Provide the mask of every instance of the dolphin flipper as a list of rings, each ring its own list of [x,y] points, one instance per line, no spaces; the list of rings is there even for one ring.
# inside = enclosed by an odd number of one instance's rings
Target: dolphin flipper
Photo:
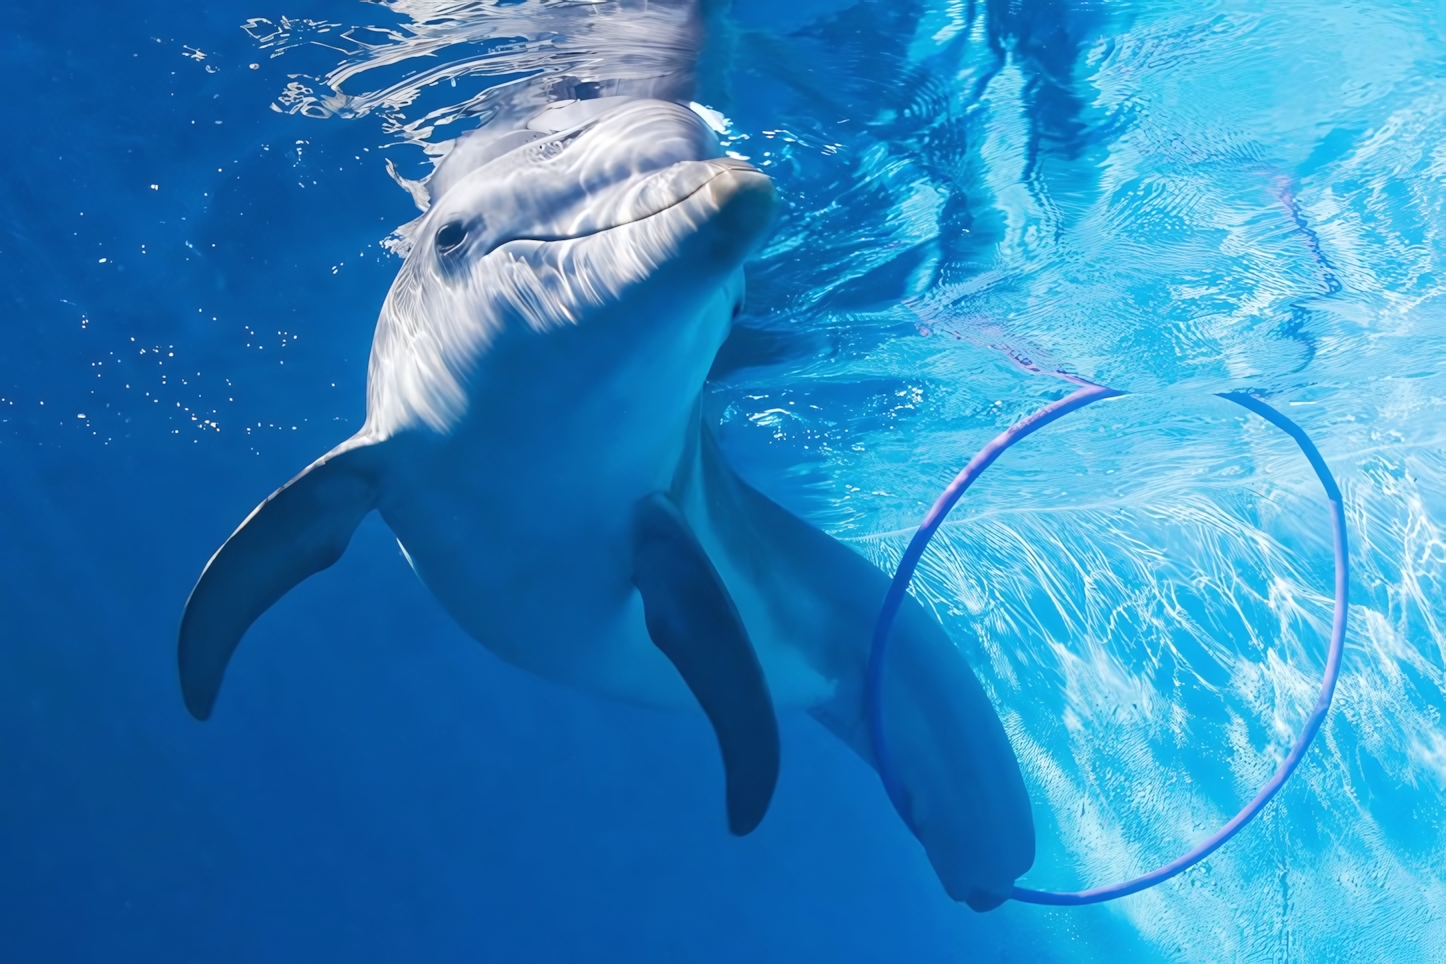
[[[667,496],[657,492],[640,501],[634,520],[634,556],[633,581],[642,596],[646,625],[653,643],[671,660],[709,718],[715,730],[725,765],[728,820],[731,832],[742,837],[756,828],[767,810],[778,776],[780,750],[777,723],[763,671],[731,596],[679,510]]]
[[[368,444],[352,439],[318,460],[259,505],[211,558],[187,600],[179,632],[178,659],[183,698],[190,713],[200,721],[209,718],[230,656],[251,624],[290,589],[309,576],[337,562],[362,518],[376,506],[377,486]]]

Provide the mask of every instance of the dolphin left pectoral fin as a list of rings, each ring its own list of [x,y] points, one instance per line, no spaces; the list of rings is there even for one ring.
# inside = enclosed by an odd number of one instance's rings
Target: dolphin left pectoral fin
[[[376,483],[367,444],[351,440],[314,463],[259,505],[211,558],[189,596],[182,617],[178,643],[178,663],[183,698],[190,713],[200,721],[209,718],[231,655],[252,623],[296,584],[338,561],[358,524],[376,505]]]
[[[723,582],[678,508],[666,495],[657,492],[640,501],[634,519],[633,582],[642,596],[646,626],[653,642],[675,666],[714,726],[725,766],[727,808],[730,831],[740,836],[750,833],[764,817],[776,784],[780,757],[778,727],[764,673],[737,610]]]

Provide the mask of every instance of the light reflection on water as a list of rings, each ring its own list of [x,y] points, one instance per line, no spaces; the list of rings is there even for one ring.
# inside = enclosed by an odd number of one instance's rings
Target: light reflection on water
[[[1037,808],[1042,847],[1030,886],[1092,886],[1135,874],[1173,856],[1232,814],[1275,767],[1305,715],[1319,679],[1330,615],[1330,560],[1325,502],[1289,440],[1209,397],[1214,391],[1266,391],[1313,435],[1343,485],[1353,543],[1353,609],[1346,664],[1333,713],[1306,765],[1256,825],[1187,877],[1118,906],[1171,959],[1436,959],[1446,947],[1443,830],[1433,815],[1446,803],[1446,566],[1441,213],[1446,202],[1444,39],[1415,4],[1228,4],[971,4],[935,2],[836,4],[784,15],[761,3],[735,2],[700,74],[698,98],[730,118],[729,146],[775,175],[784,203],[777,233],[751,269],[749,308],[712,396],[728,448],[755,482],[881,563],[893,564],[924,507],[981,442],[1061,389],[1027,365],[1073,371],[1137,394],[1075,416],[1012,451],[967,498],[927,555],[916,584],[974,659],[1019,751]],[[637,70],[674,69],[669,54],[600,4],[397,4],[385,26],[248,24],[260,47],[318,66],[279,94],[278,107],[322,118],[379,115],[414,177],[466,124],[563,78],[586,83],[609,42],[639,57]],[[335,49],[285,46],[306,31]]]

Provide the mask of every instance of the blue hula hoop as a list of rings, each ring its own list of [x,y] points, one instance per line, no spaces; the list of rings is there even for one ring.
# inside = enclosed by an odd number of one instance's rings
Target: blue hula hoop
[[[1335,603],[1333,625],[1322,684],[1314,707],[1291,750],[1267,783],[1238,813],[1211,836],[1175,860],[1145,874],[1123,882],[1075,892],[1052,892],[1014,886],[1010,898],[1025,903],[1071,906],[1099,903],[1142,891],[1179,874],[1207,857],[1247,825],[1285,784],[1305,754],[1330,708],[1342,660],[1349,605],[1348,543],[1342,497],[1334,478],[1313,442],[1297,424],[1260,399],[1245,393],[1222,393],[1218,396],[1241,406],[1281,429],[1295,441],[1319,478],[1330,504],[1335,558]],[[1009,447],[1053,421],[1097,401],[1126,394],[1110,388],[1070,377],[1080,387],[1068,396],[1050,404],[1010,427],[982,448],[938,498],[924,518],[900,561],[876,623],[867,671],[866,696],[873,745],[881,778],[891,801],[907,822],[911,822],[885,731],[882,686],[885,658],[893,624],[925,547],[964,492]]]

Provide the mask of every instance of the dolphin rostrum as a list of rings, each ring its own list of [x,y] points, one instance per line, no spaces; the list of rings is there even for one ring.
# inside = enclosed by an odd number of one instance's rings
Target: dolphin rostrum
[[[659,709],[702,709],[714,727],[725,766],[727,820],[733,834],[747,834],[762,820],[775,786],[780,755],[775,707],[803,708],[873,764],[863,692],[871,629],[889,580],[869,562],[760,494],[728,466],[700,411],[704,381],[744,297],[742,264],[768,229],[775,199],[771,180],[744,161],[728,158],[700,116],[677,101],[623,92],[551,104],[520,128],[457,149],[437,170],[430,207],[411,229],[413,244],[380,312],[370,361],[365,425],[260,504],[209,561],[187,602],[179,632],[179,668],[185,704],[198,720],[211,714],[228,660],[251,623],[298,582],[338,561],[361,518],[376,509],[391,528],[417,574],[464,629],[503,659],[550,679]],[[1028,797],[1004,728],[965,659],[932,616],[910,598],[898,617],[886,675],[887,726],[905,799],[900,809],[951,896],[980,911],[998,905],[1034,858],[1034,833]]]

